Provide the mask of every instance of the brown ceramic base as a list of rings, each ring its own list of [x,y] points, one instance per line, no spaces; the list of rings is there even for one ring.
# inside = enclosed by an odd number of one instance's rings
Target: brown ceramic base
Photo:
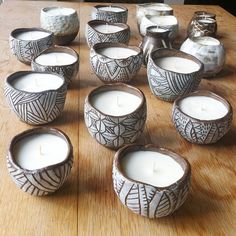
[[[75,32],[75,33],[67,35],[60,36],[56,36],[55,34],[54,43],[57,45],[62,45],[60,46],[66,45],[73,41],[76,37],[78,33],[79,32]]]

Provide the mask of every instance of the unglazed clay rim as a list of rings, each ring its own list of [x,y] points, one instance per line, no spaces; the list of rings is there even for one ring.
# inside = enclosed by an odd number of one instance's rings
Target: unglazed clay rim
[[[73,147],[69,138],[64,132],[56,128],[52,128],[40,127],[39,128],[35,128],[24,131],[20,133],[13,137],[10,143],[8,151],[8,155],[9,161],[13,164],[15,168],[22,170],[27,174],[32,174],[39,173],[45,170],[50,170],[60,166],[62,166],[70,160],[73,155]],[[30,170],[23,168],[16,162],[14,157],[13,152],[15,144],[23,138],[29,136],[37,134],[46,134],[46,133],[55,135],[63,139],[67,144],[68,148],[68,152],[65,159],[61,162],[38,169]]]
[[[199,45],[206,47],[217,47],[221,46],[224,47],[223,43],[219,40],[213,37],[209,36],[201,36],[197,37],[189,37],[188,39],[192,41],[194,44]],[[219,42],[219,44],[217,45],[208,45],[200,43],[199,44],[196,40],[201,38],[209,38]]]
[[[110,83],[103,85],[96,88],[91,91],[87,96],[85,100],[93,109],[104,116],[109,117],[125,117],[136,112],[143,107],[144,104],[146,104],[146,99],[144,93],[140,90],[139,89],[129,85],[123,83],[109,84]],[[122,115],[112,115],[106,114],[101,111],[94,106],[93,105],[91,101],[92,96],[93,96],[101,92],[110,91],[112,90],[128,92],[139,97],[141,100],[141,102],[139,106],[133,111],[129,113]],[[132,91],[135,91],[133,94]]]
[[[187,177],[191,175],[191,168],[190,164],[187,159],[186,159],[179,155],[167,149],[159,147],[155,145],[151,144],[144,145],[134,144],[129,144],[119,149],[115,154],[113,162],[117,170],[122,177],[129,181],[129,182],[142,184],[146,185],[151,186],[159,190],[165,190],[173,187],[176,185],[178,186],[184,184],[185,181]],[[170,156],[170,157],[180,165],[184,172],[183,176],[175,182],[174,183],[167,186],[161,187],[154,186],[154,185],[135,180],[132,179],[126,176],[123,172],[121,166],[120,159],[124,157],[123,156],[132,151],[153,151]]]
[[[101,12],[106,13],[106,12],[110,14],[116,14],[120,15],[118,14],[124,14],[122,13],[127,12],[128,14],[128,9],[126,7],[117,5],[94,5],[96,6],[92,6],[99,12]],[[119,8],[123,10],[124,11],[117,12],[105,10],[98,9],[102,7],[108,7]]]
[[[76,14],[76,10],[72,8],[68,7],[50,6],[52,7],[45,7],[41,9],[41,13],[42,12],[48,16],[53,18],[59,16],[67,17],[71,17],[72,15]],[[59,15],[61,14],[56,15],[52,15],[48,14],[48,10],[55,9],[61,9],[59,8],[64,9],[69,9],[74,11],[70,14],[66,15]]]
[[[109,22],[101,20],[90,20],[92,21],[88,21],[87,24],[89,26],[96,32],[99,34],[109,35],[116,34],[121,32],[130,31],[130,27],[127,24],[123,23],[117,23]],[[94,26],[101,25],[107,25],[105,24],[110,25],[117,26],[123,29],[122,30],[115,32],[111,33],[107,32],[109,33],[103,33],[95,29]]]
[[[157,68],[161,68],[162,70],[177,74],[191,75],[192,74],[203,71],[204,66],[202,62],[200,60],[193,56],[189,54],[179,50],[175,49],[163,48],[159,48],[161,49],[154,50],[154,51],[150,53],[150,57],[153,62],[153,63]],[[182,58],[188,59],[198,64],[199,65],[199,69],[190,73],[184,73],[176,72],[171,70],[165,69],[156,64],[155,59],[164,57],[168,57],[170,56],[174,56]],[[162,54],[164,52],[166,52],[164,51],[168,52],[168,56],[165,54],[163,57]],[[155,55],[156,54],[158,55]]]
[[[57,67],[64,67],[76,65],[79,61],[79,54],[73,49],[69,47],[60,46],[54,45],[56,46],[53,46],[44,50],[33,59],[31,63],[33,63],[40,66],[44,67],[48,67],[52,68]],[[41,56],[40,55],[49,53],[52,52],[63,52],[71,55],[75,57],[76,59],[77,60],[73,63],[68,64],[64,65],[43,65],[35,61],[37,57]]]
[[[155,16],[146,14],[144,17],[148,18],[146,19],[148,20],[153,24],[163,27],[174,27],[179,25],[178,20],[174,15],[161,15]],[[176,19],[176,23],[174,24],[168,24],[166,23],[162,25],[157,24],[151,21],[151,20],[149,19],[153,17],[157,17],[170,18]]]
[[[217,122],[221,122],[225,120],[228,120],[228,116],[232,114],[233,110],[232,111],[232,107],[228,100],[210,91],[204,90],[198,90],[196,91],[178,98],[174,101],[173,107],[173,111],[176,108],[182,113],[190,119],[194,121],[208,123]],[[191,97],[193,96],[205,96],[216,99],[216,100],[221,102],[227,107],[228,111],[225,116],[222,117],[217,119],[207,120],[195,118],[190,116],[182,111],[179,104],[181,100],[187,97]]]
[[[47,38],[53,37],[55,35],[50,31],[46,30],[42,28],[38,28],[34,27],[32,28],[18,28],[13,30],[10,34],[11,37],[15,39],[14,40],[29,42],[30,41],[34,41],[34,42],[46,39]],[[18,34],[23,32],[27,32],[30,31],[39,31],[44,32],[50,34],[46,36],[38,39],[32,39],[28,40],[16,38],[16,34]]]
[[[137,57],[138,57],[143,54],[141,53],[143,52],[142,49],[136,46],[131,46],[121,43],[117,43],[101,42],[103,43],[98,43],[91,47],[91,49],[93,49],[96,54],[101,56],[107,58],[114,60],[120,60],[118,61],[127,60],[128,58]],[[129,49],[136,51],[137,53],[136,55],[132,55],[127,57],[121,58],[113,58],[102,54],[97,51],[99,49],[107,48],[111,48],[112,47],[117,47]]]
[[[66,85],[68,85],[67,84],[63,76],[60,75],[47,72],[28,71],[27,71],[19,71],[9,75],[6,79],[5,84],[9,87],[14,90],[19,91],[23,93],[30,94],[38,94],[50,92],[58,91]],[[31,73],[44,74],[48,74],[57,76],[62,79],[63,82],[61,86],[56,89],[45,90],[37,92],[31,92],[18,89],[12,86],[11,82],[16,79],[20,76],[22,75],[31,74]]]

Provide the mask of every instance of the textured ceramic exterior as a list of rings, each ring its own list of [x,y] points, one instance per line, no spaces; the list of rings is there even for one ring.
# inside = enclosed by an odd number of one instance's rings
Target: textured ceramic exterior
[[[44,50],[52,46],[54,41],[54,37],[52,33],[43,29],[37,28],[19,28],[12,31],[9,38],[10,47],[13,54],[18,60],[26,64],[30,64],[34,57],[38,55]],[[43,38],[36,40],[25,40],[17,39],[15,36],[20,33],[26,32],[29,31],[41,31],[49,33],[49,35]]]
[[[42,128],[36,128],[38,129],[33,129],[25,131],[17,135],[12,139],[9,150],[7,156],[7,164],[9,173],[16,185],[23,191],[35,196],[41,196],[53,193],[61,187],[66,180],[71,171],[73,163],[73,149],[71,143],[69,139],[63,132],[56,129]],[[28,170],[24,169],[18,165],[15,161],[13,151],[15,143],[24,137],[36,134],[40,134],[41,133],[50,133],[58,136],[64,139],[68,144],[69,151],[66,158],[63,162],[43,168],[34,170]]]
[[[189,192],[191,172],[190,164],[183,158],[172,152],[162,148],[158,148],[152,145],[147,145],[145,146],[133,144],[135,145],[129,145],[119,149],[114,158],[113,165],[113,185],[115,192],[119,198],[122,203],[132,211],[137,214],[150,218],[157,218],[169,215],[179,208],[185,201]],[[124,175],[121,167],[120,162],[121,158],[126,154],[132,151],[144,151],[142,150],[156,151],[170,156],[180,164],[184,171],[184,176],[175,183],[169,186],[165,187],[157,187],[130,179]]]
[[[199,60],[194,57],[190,55],[174,49],[159,49],[154,51],[150,54],[149,61],[147,67],[147,71],[149,86],[153,94],[159,98],[166,101],[173,101],[177,98],[184,95],[196,90],[201,80],[201,74],[203,69],[203,65]],[[195,62],[199,65],[199,70],[191,73],[186,73],[184,74],[166,70],[162,68],[155,64],[155,59],[163,57],[167,57],[169,56],[180,57],[184,58],[189,59]]]
[[[197,42],[197,39],[199,39],[199,37],[195,38],[189,38],[182,43],[180,50],[182,51],[192,55],[199,59],[204,65],[204,68],[203,77],[212,77],[222,70],[223,67],[225,62],[225,52],[223,44],[216,39],[209,37],[201,37],[204,38],[210,38],[215,41],[219,43],[218,45],[204,45],[200,43]]]
[[[92,10],[91,16],[92,20],[101,20],[109,22],[118,23],[125,23],[127,22],[128,14],[128,9],[124,7],[112,5],[97,5],[93,7]],[[124,10],[119,12],[109,11],[105,11],[99,8],[104,7],[105,7],[120,8]]]
[[[51,9],[56,8],[58,7],[46,7],[41,10],[40,20],[41,24],[41,27],[54,33],[55,37],[55,44],[60,45],[64,45],[68,44],[74,40],[78,33],[79,29],[79,21],[78,16],[76,11],[72,9],[72,13],[68,15],[62,15],[64,14],[58,15],[51,15],[47,12]]]
[[[40,54],[39,55],[52,52],[60,52],[67,53],[77,58],[76,62],[73,63],[68,65],[53,66],[49,66],[41,65],[34,60],[37,58],[37,57],[32,61],[31,66],[33,71],[40,72],[44,72],[53,73],[57,74],[61,76],[65,79],[66,83],[69,84],[75,79],[79,69],[79,56],[77,53],[77,52],[70,48],[66,47],[54,46],[44,51]]]
[[[174,103],[172,113],[172,120],[175,127],[181,136],[186,139],[190,142],[198,144],[208,144],[217,142],[220,139],[228,132],[231,126],[232,122],[232,114],[233,114],[231,105],[224,99],[217,95],[208,91],[196,91],[188,96],[196,96],[200,95],[209,96],[218,100],[222,101],[229,109],[229,111],[226,116],[220,119],[207,121],[205,120],[200,120],[189,116],[181,111],[179,104],[181,98],[177,99]]]
[[[11,85],[12,81],[16,79],[20,76],[31,73],[37,73],[39,72],[21,71],[11,74],[6,80],[5,86],[4,90],[5,96],[10,107],[20,119],[22,121],[28,124],[33,125],[39,125],[48,123],[56,119],[62,112],[64,107],[67,91],[67,86],[64,80],[63,85],[56,90],[49,90],[41,92],[27,92],[16,89]]]
[[[90,93],[85,99],[84,112],[85,123],[91,136],[96,139],[96,141],[106,147],[113,149],[117,149],[126,144],[132,143],[140,136],[144,129],[147,114],[146,101],[144,94],[139,90],[133,87],[123,84],[119,84],[117,85],[105,85],[97,88]],[[92,106],[90,100],[93,95],[99,92],[113,90],[111,89],[116,89],[126,91],[137,95],[141,97],[142,101],[141,105],[133,112],[129,114],[121,116],[112,116],[104,114]]]
[[[114,43],[100,43],[93,46],[90,51],[90,63],[93,70],[99,78],[99,79],[105,83],[126,83],[130,81],[137,73],[140,69],[142,64],[142,60],[143,56],[141,48],[128,46],[124,44]],[[129,56],[128,58],[118,59],[110,58],[99,53],[97,50],[102,48],[106,48],[108,47],[116,47],[129,48],[134,50],[137,51],[137,55]]]
[[[128,44],[130,37],[130,29],[128,25],[120,23],[111,23],[103,21],[97,20],[92,20],[87,23],[86,30],[86,35],[87,42],[89,46],[90,47],[98,43],[106,42],[117,43],[121,43]],[[100,25],[100,24],[104,25],[105,24],[118,26],[124,29],[120,31],[113,33],[102,33],[93,28],[95,27],[93,26]]]

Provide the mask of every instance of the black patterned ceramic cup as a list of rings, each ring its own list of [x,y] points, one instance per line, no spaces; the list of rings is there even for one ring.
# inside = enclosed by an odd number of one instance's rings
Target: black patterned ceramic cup
[[[137,74],[141,67],[143,55],[142,51],[139,47],[131,46],[127,46],[126,44],[114,43],[98,43],[93,46],[90,51],[90,63],[93,70],[100,80],[106,83],[125,83],[130,82],[133,77]]]
[[[90,134],[97,142],[106,147],[113,149],[117,149],[126,144],[133,143],[140,136],[144,129],[147,114],[146,101],[143,92],[136,88],[125,84],[108,84],[96,88],[89,93],[85,100],[84,113],[85,123]]]
[[[190,142],[198,144],[208,144],[217,142],[220,139],[228,132],[231,126],[232,122],[232,117],[233,113],[232,108],[229,102],[223,98],[209,91],[197,91],[177,99],[174,103],[172,111],[172,121],[176,129],[182,137]]]
[[[186,201],[190,186],[191,168],[189,162],[185,159],[172,151],[152,145],[145,145],[131,144],[119,149],[115,155],[113,162],[113,169],[112,173],[114,190],[123,205],[135,213],[150,218],[157,218],[166,216],[171,214],[179,208]]]
[[[115,43],[121,43],[128,44],[130,37],[130,28],[128,25],[121,23],[113,23],[100,20],[92,20],[87,23],[86,28],[85,36],[88,44],[89,46],[90,47],[98,43],[106,42]]]
[[[153,94],[159,98],[166,101],[173,101],[177,98],[184,95],[196,90],[201,80],[201,76],[203,69],[203,64],[196,58],[188,54],[175,49],[170,49],[165,48],[161,49],[157,49],[150,54],[147,67],[147,71],[149,86]]]
[[[50,48],[49,48],[44,51],[36,57],[33,60],[31,64],[32,68],[33,71],[42,72],[54,73],[64,77],[65,80],[67,84],[69,84],[75,79],[79,69],[79,56],[76,51],[68,47],[55,46]]]
[[[31,125],[38,125],[45,124],[51,122],[61,115],[62,111],[63,111],[67,92],[67,85],[63,77],[58,75],[44,72],[20,71],[9,75],[6,80],[4,90],[5,96],[10,107],[15,113],[21,121]]]
[[[9,38],[10,47],[13,54],[14,55],[15,55],[18,60],[26,64],[30,64],[32,60],[44,50],[52,46],[54,41],[54,36],[52,32],[39,28],[19,28],[12,31]]]
[[[17,186],[23,191],[35,196],[41,196],[53,193],[62,186],[70,174],[73,163],[73,147],[67,135],[58,129],[50,128],[36,128],[34,129],[27,130],[15,136],[11,141],[7,156],[7,164],[10,175]]]
[[[128,18],[128,9],[122,6],[110,5],[97,5],[93,7],[92,8],[92,15],[91,13],[92,20],[103,20],[108,22],[119,23],[126,23]]]

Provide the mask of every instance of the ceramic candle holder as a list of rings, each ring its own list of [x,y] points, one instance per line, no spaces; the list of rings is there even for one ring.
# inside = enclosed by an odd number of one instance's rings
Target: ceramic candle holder
[[[145,97],[142,91],[134,87],[124,84],[107,84],[94,89],[88,95],[85,100],[84,111],[85,123],[91,136],[96,139],[96,141],[106,147],[113,149],[117,149],[122,146],[126,144],[133,143],[140,136],[144,129],[147,114],[146,101]],[[141,103],[135,110],[124,115],[108,115],[104,113],[95,107],[92,102],[92,98],[98,94],[104,92],[110,91],[114,90],[126,92],[135,95],[141,99]]]
[[[54,73],[64,77],[65,80],[67,84],[69,84],[75,79],[79,69],[79,56],[76,51],[68,47],[55,46],[50,48],[49,48],[44,51],[35,58],[34,59],[31,64],[32,70],[38,72],[43,72]],[[66,64],[62,65],[47,65],[43,64],[43,65],[38,62],[37,63],[37,58],[42,55],[47,55],[51,53],[65,53],[75,57],[75,61],[71,63],[72,62],[66,62]],[[50,62],[49,58],[47,62]]]
[[[10,107],[15,113],[21,121],[31,125],[39,125],[48,123],[54,120],[59,116],[60,116],[64,108],[65,101],[67,92],[67,85],[63,77],[57,75],[51,74],[45,72],[43,73],[27,71],[19,71],[8,76],[6,80],[4,90],[5,96]],[[60,82],[59,87],[52,89],[45,89],[42,91],[37,92],[35,91],[27,91],[15,87],[14,83],[17,83],[20,77],[25,76],[30,76],[38,73],[38,79],[39,80],[35,81],[37,87],[41,79],[50,80],[52,76],[55,81],[57,80]],[[54,81],[50,81],[53,83]]]
[[[46,7],[42,9],[41,8],[41,13],[40,17],[41,27],[54,33],[55,37],[55,44],[60,45],[66,45],[73,41],[76,37],[78,33],[79,29],[79,21],[78,16],[76,10],[75,10],[71,8],[53,7]]]
[[[103,20],[108,22],[119,23],[125,23],[127,22],[128,14],[128,9],[124,7],[120,6],[110,5],[97,5],[92,8],[92,15],[91,13],[92,20]]]
[[[223,67],[225,62],[225,51],[223,43],[216,39],[212,37],[209,37],[206,36],[202,37],[195,37],[186,39],[183,43],[180,48],[181,51],[188,53],[194,56],[200,60],[204,65],[203,77],[213,77],[222,70]]]
[[[148,63],[147,67],[147,71],[149,86],[153,94],[159,98],[166,101],[174,101],[178,97],[182,96],[196,90],[201,80],[201,75],[203,68],[202,63],[196,58],[186,53],[184,53],[178,50],[172,49],[162,48],[164,49],[158,49],[154,51],[150,54]],[[197,67],[193,70],[181,71],[177,72],[172,69],[167,69],[157,64],[155,60],[160,60],[163,58],[167,58],[170,57],[177,57],[176,63],[179,63],[180,67],[184,66],[187,70],[191,66],[185,63],[192,63]],[[183,59],[184,61],[179,62]]]
[[[189,162],[185,159],[177,154],[165,149],[157,147],[153,145],[145,145],[147,146],[132,144],[134,145],[128,145],[118,150],[114,157],[112,174],[113,178],[113,185],[115,192],[122,203],[129,209],[135,213],[149,218],[157,218],[169,215],[179,208],[185,201],[187,197],[189,190],[190,186],[191,168]],[[122,158],[129,153],[136,151],[151,151],[167,155],[179,164],[184,171],[183,176],[174,183],[168,186],[164,187],[158,187],[145,183],[133,180],[126,176],[124,172],[121,164]]]
[[[35,196],[41,196],[53,193],[57,190],[63,185],[71,171],[73,163],[73,148],[69,139],[67,135],[61,131],[57,129],[49,128],[35,128],[23,132],[15,136],[11,141],[7,156],[7,164],[10,175],[17,186],[23,191]],[[56,136],[62,139],[67,143],[68,151],[65,160],[56,164],[37,169],[31,170],[26,169],[21,166],[17,162],[15,158],[15,154],[14,149],[18,142],[25,138],[41,134],[51,134]]]
[[[86,36],[87,42],[89,46],[90,47],[98,43],[104,42],[117,43],[121,43],[128,44],[130,37],[130,28],[128,25],[121,23],[114,23],[98,20],[92,20],[87,23],[86,30]],[[119,27],[122,29],[116,32],[108,32],[110,31],[104,32],[100,32],[95,28],[100,26],[104,26],[104,28],[112,26]]]
[[[209,144],[217,142],[220,139],[228,132],[231,126],[232,122],[232,117],[233,113],[232,108],[229,102],[223,98],[209,91],[197,91],[186,96],[181,97],[183,98],[178,98],[174,103],[172,113],[172,121],[176,129],[182,137],[190,142],[198,144]],[[221,102],[227,107],[228,111],[225,116],[221,118],[212,120],[205,120],[194,118],[188,115],[181,110],[179,105],[181,100],[187,97],[191,97],[192,96],[204,96],[216,99],[216,100]]]
[[[105,83],[118,83],[120,82],[125,83],[130,81],[137,73],[140,69],[142,64],[142,50],[138,47],[126,46],[128,45],[117,43],[100,43],[93,46],[90,51],[90,63],[93,70],[101,81]]]
[[[19,28],[12,31],[9,38],[10,47],[13,54],[14,55],[15,55],[18,60],[26,64],[30,64],[34,57],[35,57],[43,51],[53,45],[53,43],[54,37],[52,32],[39,28]],[[40,35],[35,35],[38,33]]]

